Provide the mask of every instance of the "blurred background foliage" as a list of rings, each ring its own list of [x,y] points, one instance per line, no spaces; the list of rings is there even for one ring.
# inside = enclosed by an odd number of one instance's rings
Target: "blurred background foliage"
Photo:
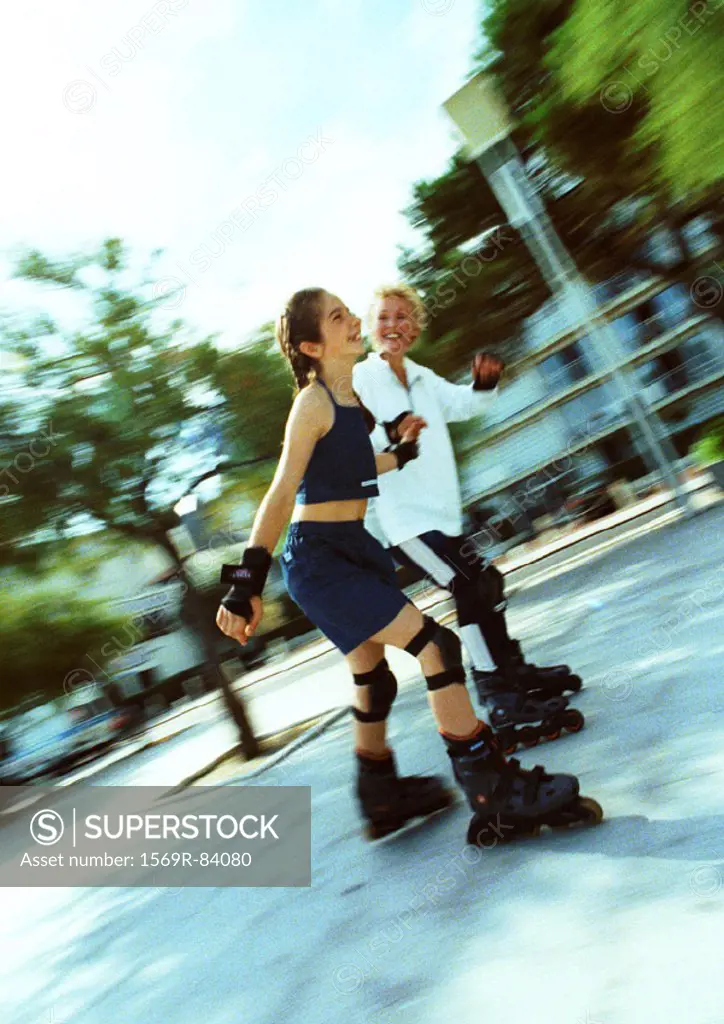
[[[103,604],[66,589],[60,590],[49,580],[37,585],[16,590],[4,603],[0,620],[0,644],[3,654],[3,678],[0,700],[0,710],[17,705],[37,694],[44,700],[57,698],[69,693],[83,682],[88,682],[96,671],[93,662],[103,671],[113,657],[130,645],[134,631],[129,629],[128,617]]]
[[[481,27],[482,44],[470,71],[488,70],[496,74],[516,124],[514,138],[555,225],[585,275],[594,283],[634,270],[686,283],[687,287],[723,254],[724,208],[721,185],[724,172],[724,96],[712,87],[724,65],[724,6],[700,0],[546,0],[491,0]],[[505,224],[504,215],[476,165],[457,154],[441,177],[416,182],[407,215],[424,240],[419,248],[402,252],[400,268],[404,276],[422,290],[433,315],[419,356],[442,373],[454,373],[483,345],[514,355],[520,344],[523,323],[549,295],[517,232]],[[703,223],[716,242],[704,252],[691,240]],[[665,240],[674,255],[662,261],[653,239]]]

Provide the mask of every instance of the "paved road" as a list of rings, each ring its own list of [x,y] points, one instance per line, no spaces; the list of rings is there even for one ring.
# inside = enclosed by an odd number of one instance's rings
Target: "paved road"
[[[202,698],[158,723],[141,740],[133,741],[66,777],[63,784],[72,784],[79,779],[92,779],[94,785],[173,785],[203,768],[237,743],[238,738],[220,699]],[[322,641],[301,647],[291,656],[248,673],[244,678],[244,700],[257,735],[268,735],[307,719],[345,706],[349,701],[349,683],[339,674],[339,659],[328,642]],[[573,566],[586,563],[630,538],[669,523],[676,513],[669,508],[652,508],[634,520],[611,525],[605,532],[588,537],[582,536],[572,545],[550,553],[543,559],[530,565],[516,566],[523,556],[519,550],[509,570],[508,589],[510,594],[531,586]],[[440,617],[453,612],[453,605],[437,587],[429,587],[415,595],[418,605]],[[393,651],[391,655],[401,685],[415,685],[417,674],[416,663]],[[142,749],[150,736],[175,729],[184,730],[176,737],[150,749]],[[124,753],[135,750],[132,757],[123,757]]]
[[[434,1024],[451,1018],[463,1024],[526,1022],[545,1024],[640,1024],[683,1019],[689,1024],[721,1024],[724,988],[720,963],[724,931],[724,646],[723,510],[713,510],[699,519],[657,531],[515,596],[510,616],[538,660],[564,657],[583,673],[589,686],[576,702],[588,719],[584,732],[525,754],[522,760],[579,774],[583,790],[603,802],[608,820],[596,829],[475,853],[461,843],[468,815],[461,805],[429,825],[382,844],[363,843],[350,793],[349,725],[344,721],[261,777],[265,784],[310,784],[313,792],[313,886],[297,890],[151,889],[5,890],[1,934],[1,986],[11,1024],[128,1022],[132,1024],[273,1024],[289,1018],[301,1024]],[[405,687],[393,714],[393,738],[403,770],[448,772],[444,754],[431,724],[422,685]],[[8,833],[3,850],[18,840]]]

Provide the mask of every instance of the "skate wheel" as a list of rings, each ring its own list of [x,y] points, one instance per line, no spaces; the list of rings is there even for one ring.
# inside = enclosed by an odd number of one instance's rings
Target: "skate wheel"
[[[487,827],[485,823],[477,818],[473,817],[469,824],[466,836],[466,841],[468,845],[479,847],[483,847],[484,845],[482,838],[484,835]]]
[[[431,801],[426,805],[415,809],[415,812],[405,816],[376,822],[367,822],[363,827],[363,836],[370,841],[379,840],[403,828],[409,824],[418,821],[424,821],[453,806],[456,802],[456,795],[451,790],[441,789]]]
[[[553,731],[546,734],[545,738],[549,741],[554,741],[559,739],[561,735],[561,731],[562,730],[558,729]]]
[[[580,797],[577,802],[577,808],[582,814],[581,824],[592,825],[599,824],[603,819],[603,810],[601,806],[595,799],[586,797]]]
[[[521,831],[520,825],[516,825],[514,831],[507,826],[499,827],[499,819],[480,817],[476,815],[470,820],[465,841],[470,845],[487,850],[491,850],[501,843],[506,843],[509,839],[533,833]]]
[[[506,747],[502,747],[502,752],[506,757],[514,754],[517,749],[518,744],[513,739]]]
[[[564,722],[563,721],[564,727],[568,732],[574,733],[580,731],[583,727],[585,723],[585,719],[581,712],[576,709],[570,709],[565,713]]]
[[[521,729],[518,737],[520,742],[525,748],[529,749],[536,746],[539,741],[539,736],[536,730],[531,727],[525,727]]]
[[[580,691],[583,685],[581,679],[578,675],[572,674],[570,678],[566,680],[566,685],[569,691],[576,693]]]
[[[600,805],[596,800],[586,797],[579,797],[545,822],[552,830],[566,830],[572,828],[599,824],[603,818],[603,811]]]
[[[398,822],[380,823],[367,823],[363,829],[363,835],[369,841],[375,841],[381,839],[390,834],[400,829],[405,823],[403,820]]]
[[[468,844],[482,849],[491,850],[495,847],[515,840],[539,837],[541,830],[541,824],[535,821],[519,821],[513,826],[500,822],[499,816],[495,820],[474,816],[469,825],[466,838]]]
[[[451,791],[445,791],[440,797],[422,817],[426,818],[439,813],[455,805],[457,801],[456,794]]]

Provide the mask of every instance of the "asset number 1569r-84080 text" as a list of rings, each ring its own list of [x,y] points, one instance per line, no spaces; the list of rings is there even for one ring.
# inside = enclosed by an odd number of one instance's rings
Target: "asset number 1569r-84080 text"
[[[141,854],[141,863],[143,867],[176,866],[227,867],[251,867],[252,858],[249,852],[230,851],[210,853],[204,852],[198,853],[182,852],[164,853],[154,852]]]

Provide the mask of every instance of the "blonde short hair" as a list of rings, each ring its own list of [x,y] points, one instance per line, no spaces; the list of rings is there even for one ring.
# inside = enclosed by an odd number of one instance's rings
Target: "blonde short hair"
[[[408,285],[402,284],[381,285],[373,292],[373,299],[368,312],[368,324],[371,330],[374,326],[374,313],[380,302],[388,298],[396,297],[407,301],[411,308],[412,315],[422,331],[426,325],[427,321],[426,309],[420,296],[415,289]]]

